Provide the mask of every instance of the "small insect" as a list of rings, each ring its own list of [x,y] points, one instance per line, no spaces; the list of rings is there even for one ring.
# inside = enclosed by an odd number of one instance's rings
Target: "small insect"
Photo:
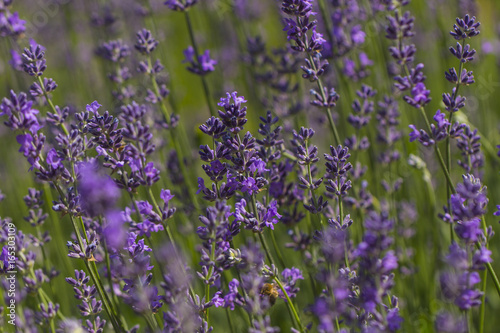
[[[264,296],[268,296],[269,300],[271,305],[274,305],[279,294],[278,293],[277,285],[274,283],[265,283],[262,288],[260,292],[260,295]]]
[[[124,149],[126,145],[127,144],[123,143],[121,145],[116,148],[115,149],[120,152],[122,152]]]

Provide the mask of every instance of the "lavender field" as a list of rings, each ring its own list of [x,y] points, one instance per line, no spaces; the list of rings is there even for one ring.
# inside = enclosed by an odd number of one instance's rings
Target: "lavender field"
[[[447,332],[499,332],[500,316],[500,209],[500,1],[489,0],[0,0],[0,287],[0,332],[253,332]]]

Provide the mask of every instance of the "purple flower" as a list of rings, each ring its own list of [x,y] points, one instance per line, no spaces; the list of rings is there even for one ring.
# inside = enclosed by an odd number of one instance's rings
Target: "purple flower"
[[[459,237],[467,242],[472,243],[477,241],[480,235],[482,235],[482,231],[480,227],[480,218],[475,218],[468,221],[458,221],[454,228],[456,233]]]
[[[435,326],[437,333],[463,333],[467,332],[467,324],[465,320],[460,317],[456,317],[450,313],[440,312],[436,317]]]
[[[400,329],[401,325],[404,320],[403,319],[399,314],[399,308],[393,308],[388,310],[387,316],[386,321],[387,319],[387,328],[388,328],[390,332],[394,332]]]
[[[473,263],[472,268],[477,270],[481,270],[485,268],[485,264],[493,261],[491,257],[492,252],[488,249],[483,246],[475,252],[473,256],[472,261]]]
[[[185,11],[196,4],[199,0],[168,0],[163,3],[166,5],[172,10],[177,11]]]
[[[122,40],[118,39],[119,40],[113,40],[104,43],[99,46],[96,52],[99,56],[103,57],[103,58],[116,63],[122,61],[130,55],[130,49],[128,45],[124,44]]]
[[[229,286],[229,292],[224,297],[224,307],[229,307],[233,311],[235,307],[235,303],[234,303],[237,298],[238,294],[239,281],[236,279],[234,279],[229,282],[228,288]]]
[[[370,59],[369,59],[367,54],[363,52],[360,52],[359,55],[359,60],[361,67],[365,68],[366,67],[371,66],[373,65],[373,61]]]
[[[363,44],[365,41],[366,34],[362,29],[361,25],[356,25],[352,27],[351,32],[351,38],[354,44]]]
[[[259,189],[254,178],[252,177],[246,177],[241,183],[241,191],[250,195],[259,190]]]
[[[211,302],[215,307],[219,307],[224,305],[224,298],[221,297],[222,292],[221,291],[217,291],[214,295],[211,301]]]
[[[478,273],[474,272],[470,273],[466,272],[460,277],[459,282],[464,288],[455,300],[455,304],[462,310],[466,310],[472,307],[477,306],[481,304],[481,298],[483,294],[481,291],[472,288],[481,281]]]
[[[313,5],[311,0],[284,0],[281,5],[281,10],[285,13],[292,16],[305,16],[314,15],[317,13],[312,12]]]
[[[454,31],[450,31],[450,35],[451,35],[457,40],[462,40],[473,37],[477,36],[480,32],[480,31],[476,29],[480,26],[480,22],[476,22],[476,16],[471,17],[467,13],[464,18],[456,18],[456,23],[453,27]]]
[[[138,204],[139,212],[143,215],[148,215],[152,214],[153,210],[153,206],[147,201],[140,201],[136,203]]]
[[[17,95],[11,89],[9,98],[4,98],[0,106],[0,116],[8,116],[7,121],[4,122],[6,126],[14,130],[18,129],[23,130],[29,130],[33,135],[41,128],[36,115],[40,112],[37,110],[32,108],[33,102],[29,101],[26,94],[21,92]]]
[[[154,167],[154,163],[152,162],[148,162],[144,169],[144,185],[151,186],[160,179],[160,171]]]
[[[23,64],[21,56],[16,50],[12,49],[11,52],[11,60],[10,58],[9,63],[12,67],[12,68],[18,71],[22,71],[23,69]]]
[[[162,224],[156,224],[146,219],[142,223],[138,223],[136,227],[139,231],[139,232],[138,236],[142,236],[151,237],[151,232],[155,233],[164,230],[164,228]]]
[[[33,137],[29,134],[25,134],[16,136],[17,141],[21,146],[18,152],[22,152],[25,157],[28,157],[33,149],[32,147]]]
[[[262,222],[264,222],[266,226],[274,230],[274,224],[278,223],[280,218],[282,217],[278,212],[277,205],[277,201],[273,200],[267,209],[267,210],[262,219]]]
[[[201,70],[205,73],[207,73],[215,70],[215,67],[214,67],[217,63],[217,61],[210,58],[210,52],[209,50],[205,50],[205,51],[198,59],[200,64]]]
[[[86,111],[95,115],[99,114],[98,113],[98,109],[103,105],[99,104],[96,100],[89,105],[88,103],[86,106]]]
[[[126,228],[124,226],[125,220],[124,213],[116,210],[112,210],[106,214],[106,218],[107,224],[103,228],[102,233],[106,241],[106,245],[112,249],[117,250],[121,249],[125,245],[127,238]]]
[[[233,215],[237,221],[242,221],[244,220],[247,213],[247,212],[245,209],[245,208],[247,204],[245,199],[241,199],[240,201],[235,203],[235,211],[233,214]]]
[[[317,32],[315,26],[313,29],[312,27],[312,32],[310,40],[309,47],[306,51],[311,52],[309,53],[320,52],[323,48],[323,44],[327,41],[324,39],[322,34]],[[316,66],[319,67],[323,67],[321,66]]]
[[[387,251],[384,258],[383,257],[380,263],[380,272],[383,274],[388,274],[392,271],[396,269],[398,266],[398,258],[395,256],[394,251],[390,250],[392,251]]]
[[[430,102],[430,97],[429,99],[430,91],[431,90],[427,90],[425,85],[423,82],[419,82],[411,89],[411,93],[412,97],[406,96],[405,97],[405,101],[412,106],[416,108],[419,108],[425,105]]]
[[[198,192],[197,190],[196,194],[200,194],[199,193],[204,191],[206,188],[204,181],[204,179],[200,177],[198,177]]]
[[[492,214],[495,216],[500,216],[500,205],[496,205],[496,209],[498,209]]]
[[[298,268],[292,267],[291,269],[287,268],[282,271],[283,283],[285,290],[286,290],[289,297],[295,297],[297,293],[300,289],[296,286],[297,281],[300,279],[300,280],[304,280],[304,278],[301,272]],[[286,298],[280,289],[279,293],[281,297],[286,300]]]
[[[226,92],[226,98],[222,97],[217,105],[222,107],[225,111],[218,111],[220,117],[224,125],[228,128],[231,133],[236,134],[242,130],[247,121],[246,117],[246,113],[247,107],[241,105],[247,102],[243,96],[238,96],[236,91],[232,92],[233,93]]]
[[[210,58],[210,51],[206,49],[203,54],[199,55],[197,59],[195,59],[196,54],[195,49],[190,45],[185,51],[184,49],[184,54],[186,58],[182,63],[188,63],[191,65],[186,68],[195,74],[200,75],[205,75],[215,70],[215,66],[218,62],[215,60]]]
[[[53,148],[48,152],[47,156],[46,161],[53,169],[57,169],[60,167],[62,167],[62,162],[61,164],[62,159],[57,156],[57,151]]]
[[[41,45],[37,44],[34,40],[30,40],[30,48],[24,48],[24,51],[22,55],[23,59],[23,68],[25,72],[31,76],[41,76],[46,69],[47,68],[46,64],[45,55],[45,48]]]
[[[439,110],[437,110],[436,113],[433,118],[438,124],[438,127],[445,127],[450,125],[446,117],[446,115]]]
[[[458,244],[454,242],[450,245],[449,249],[449,253],[446,257],[445,259],[448,264],[457,270],[465,270],[469,267],[467,252],[458,245]]]
[[[30,171],[34,169],[40,169],[39,158],[40,160],[40,153],[42,149],[45,138],[43,135],[38,135],[32,136],[31,134],[27,133],[20,135],[16,136],[16,140],[21,146],[19,150],[27,159],[31,166]]]

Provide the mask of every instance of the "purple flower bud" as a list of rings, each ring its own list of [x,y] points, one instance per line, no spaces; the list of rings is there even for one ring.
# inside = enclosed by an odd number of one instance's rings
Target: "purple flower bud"
[[[149,55],[150,53],[154,51],[159,43],[158,41],[154,39],[150,31],[146,29],[143,29],[138,32],[137,31],[136,38],[137,36],[135,47],[139,52],[145,55]]]

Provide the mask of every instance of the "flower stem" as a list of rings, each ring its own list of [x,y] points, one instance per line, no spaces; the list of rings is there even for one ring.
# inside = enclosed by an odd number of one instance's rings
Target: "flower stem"
[[[500,282],[491,264],[491,263],[488,262],[485,264],[488,272],[491,276],[496,290],[498,295],[500,296]],[[475,243],[476,247],[476,248],[480,249],[481,248],[481,244],[478,242]]]
[[[484,270],[483,275],[482,288],[483,294],[481,298],[480,312],[479,317],[479,333],[483,333],[484,331],[485,308],[485,304],[486,292],[485,294],[486,289],[488,272]]]
[[[188,11],[184,11],[186,23],[193,48],[196,57],[196,61],[200,60],[199,59],[199,55],[200,55],[194,35],[194,30],[192,26],[190,17]],[[208,84],[204,75],[200,75],[205,97],[210,111],[210,114],[215,117],[217,116],[217,113],[212,103],[212,100]]]
[[[180,261],[180,256],[177,250],[176,243],[172,234],[170,228],[166,223],[162,223],[163,226],[168,239],[169,239],[175,257],[182,269],[183,274],[187,277],[187,273],[183,264],[181,260]],[[152,191],[151,187],[148,187],[148,195],[153,204],[154,207],[159,216],[163,215],[162,214],[161,210],[158,205]],[[194,300],[195,295],[194,291],[192,288],[191,284],[189,282],[189,290],[190,294],[193,298]]]
[[[96,267],[94,262],[94,267],[90,265],[88,260],[84,259],[84,263],[91,278],[99,294],[106,312],[116,332],[126,332],[121,321],[117,316],[115,311],[111,304],[103,287],[102,286],[99,276],[94,272],[93,267],[97,268]],[[79,245],[81,250],[84,251],[83,241],[78,227],[71,213],[68,214],[74,230]],[[64,204],[67,205],[63,192],[61,188],[56,182],[53,183],[59,193]]]
[[[190,197],[192,203],[197,211],[200,211],[200,207],[196,196],[193,191],[190,176],[187,171],[186,167],[184,163],[184,155],[179,143],[179,139],[177,137],[177,129],[171,126],[168,131],[170,137],[170,141],[174,148],[176,152],[178,160],[179,167],[182,175],[186,184],[185,188],[187,188],[188,193]],[[157,97],[160,108],[164,116],[166,122],[170,127],[171,122],[170,114],[166,106],[161,97],[160,92],[158,85],[154,76],[152,74],[151,80],[154,91]],[[149,56],[148,61],[151,67],[151,59]]]
[[[281,282],[276,275],[275,277],[274,275],[274,280],[278,285],[283,293],[287,301],[287,305],[290,309],[292,312],[297,324],[299,327],[300,332],[305,332],[299,316],[286,290]]]
[[[278,259],[283,269],[284,268],[286,267],[284,260],[284,259],[277,243],[276,238],[274,234],[274,232],[270,232],[273,247],[278,257]]]
[[[52,101],[48,95],[48,93],[47,93],[44,85],[41,76],[37,76],[38,82],[39,83],[42,90],[45,98],[55,115],[57,113],[56,109]],[[64,123],[60,123],[61,128],[66,136],[69,136],[69,133]]]
[[[326,107],[326,112],[331,130],[334,138],[335,142],[336,145],[341,144],[341,141],[335,124],[332,116],[331,109],[330,107]],[[318,89],[324,102],[326,102],[327,98],[323,85],[322,81],[319,77],[316,82],[317,82]],[[316,70],[316,65],[315,65],[313,57],[309,54],[308,53],[309,60],[314,71]]]
[[[436,143],[434,146],[435,153],[438,158],[439,163],[442,169],[446,179],[447,180],[447,184],[450,190],[455,194],[456,190],[452,180],[448,169],[446,165],[440,150]],[[426,123],[427,128],[429,132],[429,133],[433,133],[431,128],[430,123],[423,107],[420,107],[419,110]]]

